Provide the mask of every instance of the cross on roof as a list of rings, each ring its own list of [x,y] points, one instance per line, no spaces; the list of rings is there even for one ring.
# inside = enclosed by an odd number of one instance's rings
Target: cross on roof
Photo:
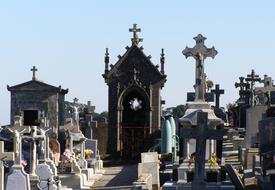
[[[210,91],[213,92],[215,95],[216,107],[219,108],[220,106],[220,95],[223,94],[224,94],[224,89],[220,89],[220,88],[219,84],[216,84],[215,87],[215,89]]]
[[[36,71],[38,71],[38,70],[34,65],[33,68],[30,70],[34,73],[33,74],[32,80],[36,80]]]
[[[141,32],[141,29],[139,28],[137,28],[137,24],[133,24],[133,28],[129,28],[129,32],[132,32],[133,34],[133,38],[131,38],[132,44],[138,45],[140,41],[141,43],[143,41],[143,39],[138,37],[137,32]]]

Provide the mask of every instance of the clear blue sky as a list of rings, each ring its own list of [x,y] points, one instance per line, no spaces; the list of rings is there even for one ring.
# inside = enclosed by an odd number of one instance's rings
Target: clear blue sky
[[[194,77],[194,62],[193,58],[185,59],[181,52],[186,46],[193,47],[194,43],[193,37],[200,32],[207,37],[206,44],[209,47],[215,46],[219,53],[214,60],[208,58],[205,63],[206,72],[209,78],[226,90],[226,94],[222,98],[222,105],[235,101],[239,92],[233,87],[239,76],[247,75],[253,67],[260,76],[267,74],[275,78],[274,56],[275,52],[275,41],[274,37],[275,31],[275,1],[242,1],[238,0],[224,1],[219,0],[213,1],[186,1],[182,0],[172,1],[141,0],[137,1],[80,0],[76,1],[64,0],[33,1],[23,0],[0,1],[0,124],[9,124],[10,100],[10,95],[5,85],[14,85],[31,80],[30,68],[35,65],[39,68],[38,77],[45,82],[56,86],[60,85],[64,88],[69,88],[69,93],[65,99],[70,100],[77,96],[82,103],[91,100],[98,112],[107,110],[107,87],[101,75],[104,70],[104,49],[109,46],[110,54],[110,62],[114,64],[117,60],[117,55],[125,53],[125,46],[130,45],[131,34],[127,30],[136,22],[142,29],[140,36],[144,38],[143,46],[146,54],[152,56],[152,60],[155,64],[159,64],[160,49],[165,47],[166,61],[166,72],[168,76],[168,80],[162,92],[167,107],[186,103],[186,92],[193,91]]]

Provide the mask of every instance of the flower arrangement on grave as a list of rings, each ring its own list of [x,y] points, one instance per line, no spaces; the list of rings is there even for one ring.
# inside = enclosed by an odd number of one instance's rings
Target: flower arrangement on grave
[[[218,162],[217,164],[218,159],[215,153],[211,153],[211,155],[208,161],[209,165],[210,163],[210,168],[215,168],[213,167],[218,166]]]
[[[75,153],[69,150],[70,149],[65,149],[65,151],[63,153],[61,158],[63,163],[71,163],[75,158]]]
[[[24,167],[28,166],[27,165],[27,161],[25,160],[21,160],[21,163],[20,164]]]
[[[93,154],[94,154],[93,150],[89,149],[85,149],[85,159],[91,159]]]

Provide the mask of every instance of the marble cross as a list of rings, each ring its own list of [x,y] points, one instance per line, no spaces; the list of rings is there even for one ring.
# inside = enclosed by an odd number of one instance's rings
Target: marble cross
[[[129,28],[129,32],[132,32],[133,34],[133,38],[130,40],[132,40],[132,44],[138,45],[140,41],[141,43],[143,41],[143,39],[138,37],[137,32],[141,32],[141,29],[139,28],[137,28],[137,24],[133,24],[133,28]]]
[[[26,135],[22,136],[22,140],[23,139],[31,143],[31,155],[30,160],[31,168],[30,175],[34,176],[37,174],[35,174],[37,159],[37,149],[36,142],[43,141],[45,140],[45,136],[43,135],[38,135],[37,132],[37,126],[30,126],[31,130],[30,135]]]
[[[17,165],[21,165],[21,160],[22,150],[21,146],[22,144],[21,140],[22,136],[23,133],[29,131],[29,127],[25,126],[24,126],[15,125],[7,128],[13,135],[13,143],[14,157],[14,164]]]
[[[220,95],[224,94],[224,90],[222,88],[221,90],[219,84],[216,84],[215,87],[215,89],[210,91],[215,94],[215,103],[216,101],[215,105],[218,109],[220,106]]]
[[[5,152],[4,149],[4,142],[2,141],[0,141],[0,190],[4,190],[4,160],[14,160],[14,153],[12,152]]]
[[[204,101],[205,87],[206,78],[206,74],[204,72],[204,61],[207,57],[211,57],[214,58],[217,54],[218,53],[215,49],[214,47],[210,48],[207,48],[204,44],[205,39],[206,41],[206,37],[205,37],[200,34],[193,38],[196,42],[196,45],[192,48],[190,48],[186,47],[182,52],[185,57],[187,58],[191,56],[196,60],[196,73],[195,86],[194,84],[195,90],[195,95],[196,93],[195,101],[201,100],[199,101]]]

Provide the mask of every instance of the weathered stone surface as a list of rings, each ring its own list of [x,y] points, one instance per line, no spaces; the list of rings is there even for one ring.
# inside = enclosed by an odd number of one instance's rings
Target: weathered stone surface
[[[30,186],[30,182],[28,174],[25,173],[22,167],[23,166],[16,165],[18,166],[13,166],[12,169],[11,173],[8,174],[6,182],[6,190],[13,190],[17,189],[24,190],[31,190]]]

